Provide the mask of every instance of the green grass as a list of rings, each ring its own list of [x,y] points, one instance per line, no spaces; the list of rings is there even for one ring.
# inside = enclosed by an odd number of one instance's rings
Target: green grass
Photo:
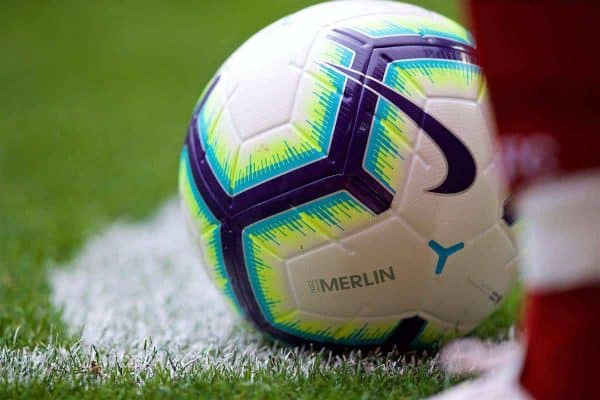
[[[59,312],[51,307],[46,273],[49,264],[68,260],[88,237],[120,216],[140,220],[175,192],[178,155],[191,109],[202,88],[225,58],[252,33],[269,22],[313,2],[301,0],[220,1],[214,0],[194,1],[94,2],[70,1],[25,2],[6,0],[0,14],[0,176],[0,348],[29,349],[46,344],[69,346],[77,341],[62,324]],[[161,368],[141,386],[126,370],[99,378],[89,371],[89,360],[79,359],[80,374],[60,373],[26,382],[3,382],[0,374],[0,398],[32,397],[107,398],[135,396],[184,398],[201,396],[249,398],[314,397],[353,398],[411,398],[433,393],[455,382],[437,372],[431,373],[425,362],[401,375],[381,373],[365,375],[358,369],[331,373],[314,371],[299,380],[265,372],[255,376],[237,376],[201,369],[175,381]],[[488,336],[509,325],[519,304],[516,291],[504,307],[478,331]],[[418,2],[457,19],[458,6],[449,0]]]
[[[336,369],[334,373],[321,370],[322,366],[317,362],[307,369],[302,369],[299,356],[295,367],[290,368],[287,362],[282,368],[275,358],[269,369],[257,372],[236,374],[194,367],[185,376],[174,379],[169,365],[155,368],[151,379],[127,369],[107,374],[100,370],[92,371],[89,366],[91,357],[75,356],[57,363],[75,373],[65,373],[60,367],[51,375],[41,376],[26,384],[12,384],[0,389],[1,398],[21,397],[28,398],[59,398],[88,399],[142,396],[146,398],[191,398],[204,397],[252,399],[311,398],[356,399],[373,399],[390,398],[399,399],[430,395],[445,387],[458,383],[460,379],[446,376],[427,363],[405,360],[403,369],[379,368],[374,372],[359,365],[348,364],[345,368]],[[61,357],[55,356],[51,359],[55,362]],[[379,358],[374,361],[380,363]]]

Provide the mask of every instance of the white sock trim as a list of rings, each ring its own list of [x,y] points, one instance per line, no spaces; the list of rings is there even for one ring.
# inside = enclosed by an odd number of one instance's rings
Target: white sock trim
[[[562,290],[591,284],[600,283],[600,171],[593,171],[584,174],[571,176],[552,183],[544,183],[533,187],[522,194],[517,205],[517,209],[523,222],[523,229],[521,238],[522,250],[522,275],[527,286],[536,289]]]

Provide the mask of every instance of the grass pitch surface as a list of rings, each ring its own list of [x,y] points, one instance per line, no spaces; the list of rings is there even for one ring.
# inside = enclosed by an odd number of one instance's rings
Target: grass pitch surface
[[[180,217],[175,206],[167,201],[175,194],[178,156],[191,110],[202,88],[225,58],[252,33],[269,23],[310,3],[306,1],[88,2],[21,2],[5,1],[0,14],[0,81],[3,87],[0,96],[0,398],[38,397],[83,398],[147,397],[302,398],[417,398],[432,394],[459,381],[440,372],[435,355],[332,354],[308,349],[291,349],[267,343],[250,328],[231,317],[194,262],[192,249],[176,239]],[[511,324],[519,301],[517,292],[476,333],[493,338]],[[457,19],[459,10],[452,1],[420,1],[420,4]]]

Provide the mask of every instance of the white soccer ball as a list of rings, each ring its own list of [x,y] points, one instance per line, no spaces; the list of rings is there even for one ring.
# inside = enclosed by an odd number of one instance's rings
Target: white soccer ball
[[[473,39],[463,27],[447,18],[418,7],[390,1],[336,1],[313,6],[278,21],[250,38],[228,59],[209,84],[194,111],[180,165],[180,192],[208,274],[236,308],[268,335],[293,343],[306,341],[338,345],[377,345],[392,343],[407,348],[431,344],[450,336],[468,332],[494,310],[509,288],[515,274],[516,252],[514,240],[502,213],[505,199],[494,143],[494,132],[483,74],[475,59]]]

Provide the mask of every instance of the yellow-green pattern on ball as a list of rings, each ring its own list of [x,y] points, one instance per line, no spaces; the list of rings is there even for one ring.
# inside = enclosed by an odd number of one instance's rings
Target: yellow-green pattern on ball
[[[193,179],[187,147],[185,147],[182,152],[180,157],[179,172],[179,190],[187,213],[191,218],[191,222],[200,238],[199,243],[206,270],[216,286],[226,297],[233,309],[239,312],[241,309],[232,290],[230,279],[226,271],[220,234],[221,223],[215,217],[209,209],[202,197],[198,192]]]
[[[340,191],[260,221],[247,227],[243,232],[243,243],[246,266],[253,291],[263,312],[271,323],[283,331],[311,340],[344,344],[369,343],[380,343],[392,332],[398,321],[365,322],[358,319],[345,321],[337,326],[333,326],[330,319],[312,314],[308,316],[295,306],[285,267],[285,260],[330,242],[370,224],[375,217],[367,208],[346,191]]]

